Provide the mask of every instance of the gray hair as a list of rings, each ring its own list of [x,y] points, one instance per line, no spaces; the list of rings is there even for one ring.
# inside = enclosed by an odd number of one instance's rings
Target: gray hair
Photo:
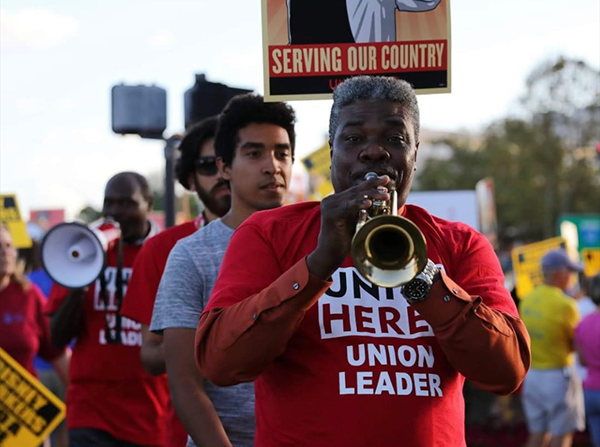
[[[375,76],[356,76],[348,79],[336,87],[333,93],[333,105],[330,113],[329,132],[329,137],[332,142],[337,129],[340,113],[343,108],[361,100],[375,100],[379,99],[402,104],[407,107],[409,114],[413,121],[416,143],[419,139],[420,119],[418,103],[415,93],[411,85],[407,82],[393,77]]]

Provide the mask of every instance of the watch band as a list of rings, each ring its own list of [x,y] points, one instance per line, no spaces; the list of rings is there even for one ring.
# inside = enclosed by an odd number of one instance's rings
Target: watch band
[[[415,278],[403,286],[402,293],[405,298],[410,304],[420,302],[426,299],[433,284],[439,277],[440,270],[437,267],[429,258],[428,261],[422,272],[418,274]]]
[[[434,262],[429,259],[422,273],[420,274],[426,275],[426,276],[430,283],[430,285],[432,285],[436,278],[436,277],[440,272],[439,268],[436,266]]]

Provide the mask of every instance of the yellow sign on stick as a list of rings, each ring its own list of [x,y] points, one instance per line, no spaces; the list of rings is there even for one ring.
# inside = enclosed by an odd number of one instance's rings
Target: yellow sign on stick
[[[65,404],[45,387],[33,376],[12,358],[7,352],[0,348],[0,447],[36,447],[42,444],[44,440],[65,417]]]
[[[29,248],[32,246],[32,242],[28,234],[25,222],[22,220],[17,201],[16,195],[12,194],[0,194],[0,223],[6,225],[12,237],[14,245],[18,248]]]
[[[596,248],[591,249],[583,249],[581,253],[583,261],[585,275],[589,277],[594,276],[600,272],[600,249]]]
[[[333,193],[333,187],[331,183],[331,174],[330,167],[331,163],[330,154],[330,149],[329,145],[326,141],[321,147],[317,149],[307,156],[302,159],[302,162],[306,168],[310,175],[311,189],[310,200],[320,200]]]
[[[519,247],[512,250],[512,258],[513,266],[516,282],[516,289],[518,297],[522,298],[534,288],[543,282],[543,278],[541,268],[541,259],[545,253],[553,249],[566,248],[566,243],[564,239],[560,237],[553,238]]]
[[[413,85],[417,93],[450,93],[451,82],[450,0],[404,1],[352,1],[262,0],[264,95],[266,101],[309,99],[331,99],[333,90],[346,78],[359,75],[376,76],[390,76],[405,80]]]

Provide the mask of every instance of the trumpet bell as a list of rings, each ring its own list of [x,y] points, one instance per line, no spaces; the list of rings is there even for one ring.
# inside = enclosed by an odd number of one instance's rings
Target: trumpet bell
[[[369,220],[362,225],[355,234],[352,241],[351,254],[355,266],[364,277],[374,284],[384,287],[395,287],[405,284],[410,281],[425,268],[427,261],[425,238],[416,225],[409,220],[400,216],[392,215],[380,215]]]

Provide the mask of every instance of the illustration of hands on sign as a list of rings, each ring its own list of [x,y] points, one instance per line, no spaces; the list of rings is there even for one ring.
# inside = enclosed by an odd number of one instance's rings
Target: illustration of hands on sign
[[[402,12],[424,12],[433,10],[437,7],[441,0],[346,0],[346,3],[351,30],[356,43],[380,42],[390,42],[396,40],[396,31],[395,8]]]

